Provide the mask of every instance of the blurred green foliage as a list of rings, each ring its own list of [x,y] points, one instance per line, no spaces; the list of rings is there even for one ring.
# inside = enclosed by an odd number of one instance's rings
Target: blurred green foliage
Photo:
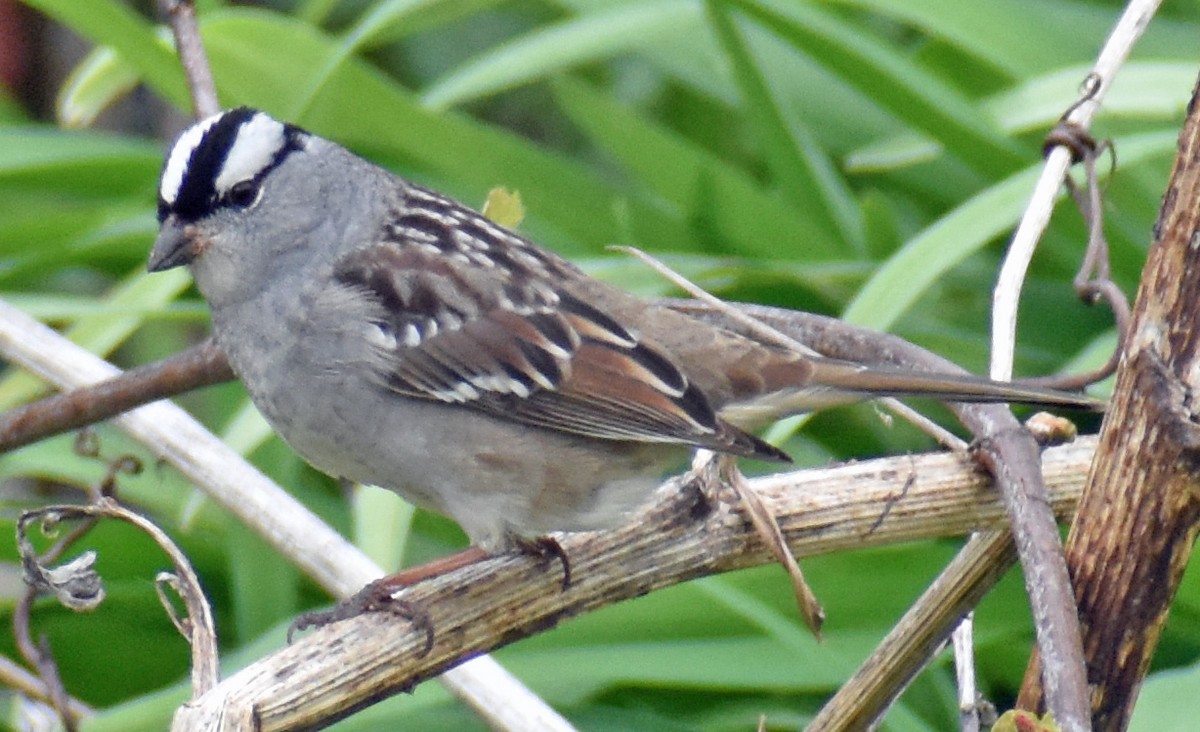
[[[291,0],[254,8],[200,1],[203,33],[224,105],[252,105],[333,138],[411,178],[478,205],[497,184],[518,191],[528,212],[522,230],[608,280],[650,296],[671,291],[637,262],[605,252],[610,243],[644,248],[722,296],[841,314],[858,323],[891,330],[979,371],[986,364],[988,315],[994,273],[1040,164],[1042,137],[1069,104],[1122,4],[1113,0],[992,0],[981,4],[940,0],[622,0]],[[768,729],[796,729],[840,683],[952,554],[953,541],[817,557],[804,566],[829,615],[824,643],[801,630],[782,571],[772,567],[692,583],[594,613],[497,653],[505,664],[583,729],[749,729],[765,714]],[[165,142],[66,128],[28,117],[6,99],[0,106],[0,295],[126,366],[161,357],[204,334],[206,312],[184,277],[146,276],[142,268],[154,231],[155,186]],[[84,729],[161,730],[185,693],[187,651],[156,604],[150,578],[167,562],[131,529],[105,525],[89,536],[111,598],[92,615],[78,616],[40,601],[34,630],[51,638],[71,692],[104,709]],[[1105,221],[1117,281],[1131,294],[1137,281],[1193,80],[1200,19],[1189,3],[1167,3],[1115,84],[1094,127],[1120,151],[1115,170],[1103,163]],[[167,527],[193,558],[214,601],[229,669],[277,647],[290,617],[325,600],[297,572],[166,468],[149,462],[142,476],[121,479],[121,495]],[[411,521],[391,497],[367,490],[349,502],[266,431],[235,384],[184,397],[184,404],[322,515],[386,561],[418,561],[449,551],[463,539],[448,521],[418,512]],[[24,0],[95,45],[59,93],[59,119],[85,123],[139,84],[186,114],[187,94],[163,29],[121,0]],[[1109,315],[1078,303],[1069,285],[1086,237],[1077,212],[1061,205],[1035,261],[1023,297],[1016,372],[1032,375],[1103,362],[1113,338]],[[806,463],[927,449],[925,438],[860,406],[817,416],[785,446]],[[1200,695],[1162,695],[1192,678],[1200,639],[1200,590],[1189,576],[1176,604],[1135,728],[1168,729]],[[1010,575],[978,611],[983,690],[1004,705],[1018,686],[1032,636],[1020,581]],[[11,530],[17,506],[53,500],[68,487],[99,480],[104,466],[73,455],[70,438],[56,438],[0,458],[0,478],[17,478],[0,519]],[[337,730],[484,728],[434,683],[396,698],[341,723]],[[943,662],[919,678],[886,720],[889,730],[949,729],[957,723],[952,676]],[[0,373],[0,408],[42,393],[31,378]],[[145,453],[115,430],[101,426],[104,454]],[[10,582],[0,603],[7,620],[17,593]],[[15,548],[0,544],[7,571]]]

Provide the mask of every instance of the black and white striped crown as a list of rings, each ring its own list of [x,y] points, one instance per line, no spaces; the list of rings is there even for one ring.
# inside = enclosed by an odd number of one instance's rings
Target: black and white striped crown
[[[278,121],[255,109],[241,107],[211,116],[194,124],[182,133],[167,156],[160,182],[158,212],[160,222],[171,214],[186,222],[198,220],[226,202],[231,191],[239,183],[259,181],[282,162],[290,152],[304,148],[309,135],[301,129]]]

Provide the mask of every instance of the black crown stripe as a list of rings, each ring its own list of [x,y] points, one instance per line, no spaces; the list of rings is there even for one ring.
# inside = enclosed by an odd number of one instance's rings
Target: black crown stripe
[[[215,184],[230,153],[237,141],[243,125],[260,112],[256,109],[243,106],[224,113],[205,133],[190,153],[174,203],[168,204],[160,198],[158,211],[160,222],[172,213],[183,221],[198,221],[222,204]],[[255,177],[256,182],[280,164],[287,154],[299,148],[303,130],[284,123],[284,145],[277,151],[268,165]]]
[[[181,182],[173,204],[168,205],[160,200],[160,217],[165,217],[165,213],[172,213],[184,220],[193,221],[200,218],[210,210],[216,198],[215,181],[231,149],[236,141],[241,126],[255,114],[256,110],[246,107],[241,107],[225,113],[206,131],[189,156]]]

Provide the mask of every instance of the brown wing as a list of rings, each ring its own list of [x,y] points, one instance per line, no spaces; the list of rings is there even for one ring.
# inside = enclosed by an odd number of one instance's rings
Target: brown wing
[[[531,425],[605,439],[682,443],[770,459],[787,459],[785,454],[719,419],[705,396],[663,352],[597,308],[572,296],[555,284],[580,275],[572,266],[474,214],[438,198],[447,208],[430,210],[428,204],[397,218],[388,241],[354,251],[340,261],[334,275],[340,284],[361,290],[381,305],[371,340],[381,354],[379,379],[388,389],[408,396],[457,403]]]

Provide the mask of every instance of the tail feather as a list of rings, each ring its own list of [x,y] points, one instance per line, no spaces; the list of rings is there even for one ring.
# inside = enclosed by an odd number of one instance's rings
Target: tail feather
[[[1086,395],[1015,382],[1000,382],[969,374],[924,372],[881,366],[866,366],[845,361],[820,359],[806,362],[805,379],[763,393],[757,398],[727,403],[718,410],[721,418],[742,429],[756,429],[782,417],[882,397],[923,397],[946,401],[985,403],[1017,403],[1102,411],[1106,403]]]
[[[861,398],[885,396],[902,397],[930,397],[946,401],[977,402],[1008,402],[1103,411],[1104,402],[1083,394],[1012,382],[1002,382],[968,374],[920,372],[875,366],[866,366],[840,361],[816,361],[809,385],[857,395]]]

